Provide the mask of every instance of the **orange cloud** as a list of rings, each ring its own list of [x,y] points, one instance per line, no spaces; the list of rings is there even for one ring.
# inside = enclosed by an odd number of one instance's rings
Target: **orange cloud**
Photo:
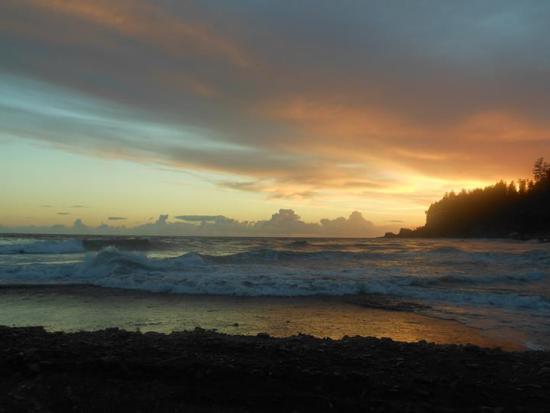
[[[456,134],[467,140],[473,141],[484,140],[507,142],[537,142],[550,140],[550,124],[540,124],[517,115],[516,114],[493,110],[476,114],[463,122],[457,129]]]
[[[102,98],[102,117],[112,101],[128,110],[113,109],[103,122],[89,123],[55,117],[40,120],[37,115],[19,114],[23,121],[16,125],[22,136],[48,141],[65,150],[86,152],[105,157],[165,165],[222,175],[214,184],[236,190],[260,192],[271,198],[299,199],[309,203],[314,198],[332,198],[349,204],[350,198],[386,201],[392,198],[396,209],[408,199],[411,209],[438,197],[445,191],[528,175],[531,162],[550,148],[550,124],[546,119],[548,74],[544,53],[547,25],[516,42],[501,42],[501,33],[484,32],[477,12],[465,19],[439,11],[439,18],[434,18],[435,6],[411,19],[400,7],[378,10],[366,2],[360,19],[351,18],[350,11],[336,1],[313,16],[305,2],[295,6],[303,12],[288,18],[286,6],[272,1],[259,6],[230,2],[221,6],[230,13],[214,13],[200,2],[157,2],[142,0],[4,0],[0,14],[1,44],[14,59],[4,58],[0,69]],[[534,30],[543,19],[525,21],[525,29]],[[163,123],[170,132],[165,140],[159,130]],[[470,32],[476,43],[461,38]],[[477,51],[477,42],[489,41]],[[445,31],[431,25],[445,24]],[[452,47],[458,39],[463,48]],[[125,117],[122,125],[115,120]]]
[[[316,155],[349,163],[371,163],[391,171],[397,167],[402,175],[424,175],[456,180],[462,172],[464,177],[484,177],[488,181],[502,178],[511,179],[524,176],[528,164],[538,156],[537,151],[550,141],[550,125],[528,119],[506,112],[496,110],[478,113],[449,123],[439,124],[419,122],[396,113],[370,106],[359,106],[331,103],[335,100],[330,97],[311,99],[294,97],[264,104],[260,108],[260,115],[293,125],[298,131],[291,140],[282,140],[279,144],[289,151],[300,152],[306,150]],[[499,157],[503,162],[488,161],[494,155],[495,145],[498,145]],[[522,163],[517,162],[519,155],[526,161]],[[533,143],[532,149],[524,145]],[[518,153],[518,144],[523,146]],[[514,162],[505,162],[513,158]]]
[[[190,53],[197,53],[215,57],[221,56],[237,66],[246,67],[251,63],[250,58],[244,50],[221,36],[215,33],[209,28],[195,22],[186,22],[169,14],[157,6],[138,0],[121,0],[117,1],[103,0],[88,1],[84,0],[20,0],[37,7],[78,18],[103,27],[161,49],[178,56],[184,56]]]

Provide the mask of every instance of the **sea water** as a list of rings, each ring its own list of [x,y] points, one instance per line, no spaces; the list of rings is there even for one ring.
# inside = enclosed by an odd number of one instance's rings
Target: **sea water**
[[[1,236],[0,241],[0,284],[56,285],[78,284],[166,293],[225,296],[269,296],[290,297],[313,296],[367,296],[387,298],[395,308],[406,309],[436,317],[456,320],[473,327],[495,331],[518,331],[526,336],[525,345],[532,349],[550,348],[550,244],[534,242],[501,240],[359,239],[144,237],[22,236]]]

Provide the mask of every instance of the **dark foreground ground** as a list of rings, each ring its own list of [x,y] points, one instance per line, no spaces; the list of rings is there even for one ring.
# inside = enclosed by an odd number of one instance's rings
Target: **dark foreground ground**
[[[470,346],[447,346],[424,343],[408,344],[371,338],[346,338],[336,341],[300,336],[282,339],[261,335],[253,337],[223,335],[202,330],[165,335],[156,333],[132,333],[114,329],[97,332],[67,333],[47,333],[41,328],[0,328],[0,412],[62,412],[66,411],[117,412],[310,411],[472,411],[495,412],[520,411],[550,411],[550,352],[509,353]]]

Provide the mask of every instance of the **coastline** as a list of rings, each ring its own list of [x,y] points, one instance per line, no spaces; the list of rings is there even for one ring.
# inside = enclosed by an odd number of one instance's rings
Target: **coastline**
[[[226,335],[198,329],[194,331],[168,334],[129,332],[113,329],[94,332],[50,333],[41,328],[0,328],[0,361],[3,373],[0,377],[0,412],[25,411],[79,411],[88,412],[121,411],[152,412],[185,411],[208,412],[291,411],[545,411],[550,403],[550,352],[506,352],[473,346],[437,345],[424,342],[402,343],[386,339],[347,337],[340,340],[320,339],[304,335],[285,338],[274,338],[264,334],[253,336]]]
[[[472,344],[484,347],[500,347],[504,349],[517,351],[526,350],[523,336],[510,331],[503,337],[500,331],[492,332],[469,327],[457,321],[438,318],[422,314],[415,305],[383,296],[371,295],[280,297],[266,296],[254,297],[205,295],[190,295],[107,288],[87,285],[0,285],[0,324],[15,327],[43,326],[47,331],[56,332],[93,331],[116,327],[129,331],[168,333],[175,331],[193,330],[197,327],[234,335],[255,335],[263,332],[275,337],[286,337],[299,334],[307,334],[321,338],[339,339],[345,336],[385,337],[404,342],[415,342],[423,340],[440,344]]]
[[[483,234],[474,234],[466,233],[458,234],[440,235],[432,233],[424,233],[424,227],[420,227],[414,229],[402,228],[397,232],[386,232],[383,236],[377,237],[381,239],[398,239],[413,240],[417,239],[424,240],[487,240],[496,241],[500,240],[505,241],[522,241],[527,242],[550,243],[550,234],[548,233],[523,234],[519,233],[501,234],[502,233],[495,234],[491,233]]]

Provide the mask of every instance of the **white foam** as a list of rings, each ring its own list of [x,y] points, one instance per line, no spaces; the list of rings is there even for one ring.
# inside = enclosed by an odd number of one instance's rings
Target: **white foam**
[[[524,342],[525,347],[529,350],[534,351],[543,351],[548,350],[548,347],[546,345],[533,342],[533,341],[528,340]]]
[[[371,241],[361,245],[347,241],[340,250],[338,241],[301,243],[289,250],[288,240],[236,240],[231,242],[205,239],[163,239],[161,243],[170,245],[170,251],[150,251],[149,255],[108,247],[96,253],[64,255],[71,252],[83,252],[79,240],[7,240],[0,243],[0,283],[58,284],[85,283],[99,286],[160,292],[249,296],[290,296],[368,294],[389,295],[405,301],[431,306],[434,314],[453,318],[474,326],[497,328],[505,326],[536,332],[550,328],[550,290],[550,247],[545,245],[521,243],[441,241],[405,241],[401,244]]]
[[[189,253],[173,258],[150,258],[141,253],[120,251],[110,246],[97,253],[88,254],[81,264],[37,264],[2,266],[0,273],[0,282],[61,282],[88,283],[100,286],[194,294],[212,294],[258,296],[266,295],[289,296],[312,295],[335,295],[369,293],[390,295],[430,303],[446,303],[456,305],[481,306],[523,310],[550,311],[550,302],[544,297],[515,290],[494,291],[486,286],[493,283],[506,282],[519,286],[547,279],[548,272],[534,271],[529,273],[503,276],[494,275],[454,274],[434,277],[423,274],[410,274],[399,267],[385,266],[349,261],[358,254],[329,252],[305,254],[262,250],[217,257]]]

